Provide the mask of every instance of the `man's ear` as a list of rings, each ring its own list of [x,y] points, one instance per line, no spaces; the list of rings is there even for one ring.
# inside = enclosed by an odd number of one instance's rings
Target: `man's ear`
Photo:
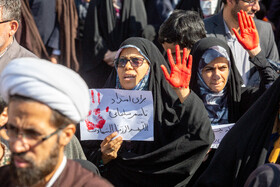
[[[227,0],[227,4],[231,4],[232,5],[234,3],[236,3],[236,0]]]
[[[14,36],[17,30],[18,30],[19,24],[16,20],[12,20],[10,23],[10,29],[9,36]]]
[[[60,135],[59,141],[60,145],[65,146],[69,143],[76,130],[76,125],[72,124],[70,124],[66,126],[62,131]]]

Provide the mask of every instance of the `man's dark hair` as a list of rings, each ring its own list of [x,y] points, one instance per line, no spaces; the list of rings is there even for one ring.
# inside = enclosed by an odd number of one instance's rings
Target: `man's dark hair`
[[[21,1],[19,0],[0,0],[0,6],[2,9],[2,13],[1,18],[2,16],[2,21],[12,20],[16,20],[19,24],[20,23],[21,15]]]
[[[227,0],[223,0],[221,1],[225,4],[227,4]],[[233,0],[237,3],[240,1],[238,0]]]
[[[159,35],[158,41],[162,44],[165,42],[169,43],[173,43],[177,44],[182,48],[187,47],[185,48],[191,49],[194,44],[199,40],[205,37],[206,37],[206,33],[204,23],[197,12],[193,11],[177,10],[175,10],[165,22],[160,26]]]
[[[62,128],[70,124],[76,124],[75,122],[59,112],[60,111],[54,110],[50,108],[52,112],[52,114],[50,118],[50,122],[54,127],[58,128]],[[45,104],[41,102],[30,98],[18,95],[14,95],[10,97],[10,102],[12,101],[16,101],[33,102],[38,102],[43,104]]]
[[[7,107],[7,104],[6,103],[0,95],[0,114],[3,112],[5,107]]]

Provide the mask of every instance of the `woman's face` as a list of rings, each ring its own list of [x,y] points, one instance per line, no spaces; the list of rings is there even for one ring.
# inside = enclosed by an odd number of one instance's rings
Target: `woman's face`
[[[147,60],[139,53],[137,49],[133,48],[126,48],[124,49],[123,49],[119,57],[119,59],[130,59],[130,61],[127,61],[126,65],[123,67],[117,67],[117,70],[121,86],[125,89],[130,90],[128,89],[132,89],[142,80],[149,68],[149,64]],[[143,63],[141,66],[137,67],[133,67],[131,64],[131,59],[134,59],[132,58],[144,59]]]
[[[227,82],[229,73],[229,64],[226,58],[222,57],[217,57],[219,58],[216,58],[208,64],[202,69],[202,77],[207,86],[211,89],[211,91],[218,93],[219,92],[223,90]]]

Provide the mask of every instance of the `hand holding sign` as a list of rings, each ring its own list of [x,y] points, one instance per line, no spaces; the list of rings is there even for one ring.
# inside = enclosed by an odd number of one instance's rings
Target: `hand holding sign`
[[[152,93],[149,91],[137,91],[114,89],[100,89],[96,90],[92,89],[89,92],[91,96],[91,103],[90,107],[91,109],[88,116],[86,120],[80,122],[81,140],[104,140],[108,136],[115,132],[117,132],[125,140],[134,140],[153,141],[153,106]]]
[[[121,146],[123,141],[122,137],[120,136],[116,138],[115,138],[118,134],[116,131],[105,138],[102,142],[100,146],[101,147],[102,157],[103,163],[106,164],[112,160],[117,158],[117,153]]]

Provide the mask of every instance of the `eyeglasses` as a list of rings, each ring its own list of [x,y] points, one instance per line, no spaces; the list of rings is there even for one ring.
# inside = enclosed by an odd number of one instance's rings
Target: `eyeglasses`
[[[125,67],[128,61],[129,61],[132,67],[138,67],[142,66],[143,62],[144,62],[145,58],[137,57],[131,57],[130,59],[126,58],[120,58],[116,59],[115,63],[117,67],[121,67],[121,68]]]
[[[255,5],[258,1],[259,4],[261,1],[262,0],[241,0],[246,3],[247,3],[251,6]]]
[[[31,146],[32,146],[40,142],[42,142],[48,139],[62,130],[64,128],[59,128],[52,133],[43,137],[39,134],[36,132],[32,130],[25,130],[24,132],[20,132],[19,128],[15,127],[11,125],[8,124],[0,128],[0,130],[4,130],[4,131],[9,139],[7,140],[12,141],[14,141],[19,138],[20,135],[23,140]]]
[[[0,23],[0,24],[12,21],[13,20],[6,20],[1,22]]]

